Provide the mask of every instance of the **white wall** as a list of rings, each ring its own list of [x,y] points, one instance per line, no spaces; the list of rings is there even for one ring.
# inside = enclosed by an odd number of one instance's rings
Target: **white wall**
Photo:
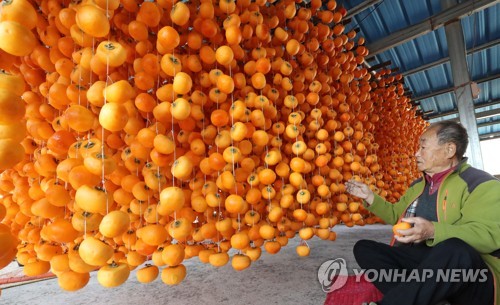
[[[489,140],[485,140],[480,142],[482,155],[483,159],[484,170],[493,175],[500,175],[500,138]]]

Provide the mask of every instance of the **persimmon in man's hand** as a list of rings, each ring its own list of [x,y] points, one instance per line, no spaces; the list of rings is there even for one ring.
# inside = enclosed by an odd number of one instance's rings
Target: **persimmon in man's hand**
[[[394,234],[394,235],[399,236],[403,236],[397,231],[402,230],[406,230],[411,228],[412,227],[410,223],[404,222],[402,222],[395,224],[392,229]]]

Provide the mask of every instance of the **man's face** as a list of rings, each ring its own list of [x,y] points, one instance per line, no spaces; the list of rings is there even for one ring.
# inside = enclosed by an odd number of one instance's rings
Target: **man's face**
[[[420,138],[420,143],[419,148],[415,155],[417,164],[418,170],[430,175],[441,172],[451,167],[452,165],[454,154],[450,156],[450,147],[451,143],[439,144],[435,128],[431,128],[424,132]]]

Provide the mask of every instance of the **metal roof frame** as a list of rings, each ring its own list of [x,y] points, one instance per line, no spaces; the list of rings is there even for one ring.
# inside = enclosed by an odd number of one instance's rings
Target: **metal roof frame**
[[[417,67],[416,68],[404,71],[401,73],[404,77],[410,75],[421,72],[423,71],[437,66],[449,62],[449,56],[448,56],[437,60],[421,66]],[[478,52],[494,47],[499,44],[500,44],[500,37],[499,39],[493,40],[485,43],[467,51],[467,55],[471,55]]]
[[[419,101],[437,96],[437,95],[441,95],[443,94],[452,92],[454,89],[454,87],[447,87],[449,88],[444,88],[440,90],[423,95],[419,96],[413,96],[412,100],[415,101]],[[486,82],[488,82],[495,79],[499,79],[500,77],[500,73],[496,73],[498,74],[491,75],[480,79],[474,80],[473,81],[479,84]]]
[[[369,58],[423,35],[433,31],[443,26],[447,23],[454,20],[459,19],[465,16],[485,9],[500,2],[500,0],[480,0],[476,1],[468,1],[464,2],[445,10],[440,13],[425,20],[419,23],[395,32],[390,35],[368,45],[367,47],[371,53],[366,57]]]
[[[474,113],[481,139],[489,139],[489,134],[500,133],[500,121],[496,117],[500,111],[489,107],[499,108],[500,98],[500,25],[497,20],[500,10],[500,0],[461,0],[447,9],[441,0],[412,1],[402,0],[337,0],[338,6],[347,8],[347,17],[352,20],[352,28],[360,31],[366,40],[366,45],[370,53],[365,59],[366,67],[374,69],[385,66],[394,71],[399,69],[404,78],[405,94],[411,99],[410,104],[418,109],[421,116],[431,120],[448,116],[447,120],[457,116],[457,100],[455,94],[451,94],[456,88],[460,90],[465,84],[453,84],[453,68],[449,55],[450,49],[446,37],[445,25],[460,20],[466,48],[460,52],[468,59],[467,66],[459,68],[471,76],[471,80],[467,81],[465,85],[472,81],[480,85],[481,91],[480,97],[472,101],[474,105],[466,112]]]

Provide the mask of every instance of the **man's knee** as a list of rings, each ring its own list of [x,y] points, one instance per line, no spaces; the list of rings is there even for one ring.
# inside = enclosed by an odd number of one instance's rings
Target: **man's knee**
[[[462,240],[458,238],[451,238],[441,242],[435,246],[435,249],[439,249],[441,251],[445,252],[449,251],[454,252],[471,252],[475,251],[471,246]]]
[[[473,263],[473,261],[480,258],[479,253],[471,246],[462,240],[458,238],[450,238],[440,243],[434,247],[437,252],[441,255],[450,256],[456,258],[462,264],[466,264],[462,267],[469,267],[467,265]]]
[[[356,253],[362,253],[369,249],[372,244],[375,243],[374,241],[370,240],[360,240],[356,242],[353,248],[353,251],[356,256]]]
[[[363,259],[363,257],[371,256],[370,253],[374,252],[372,251],[376,251],[377,247],[376,246],[378,243],[372,240],[360,240],[355,243],[355,244],[353,248],[353,253],[355,257],[356,261],[364,260]]]

